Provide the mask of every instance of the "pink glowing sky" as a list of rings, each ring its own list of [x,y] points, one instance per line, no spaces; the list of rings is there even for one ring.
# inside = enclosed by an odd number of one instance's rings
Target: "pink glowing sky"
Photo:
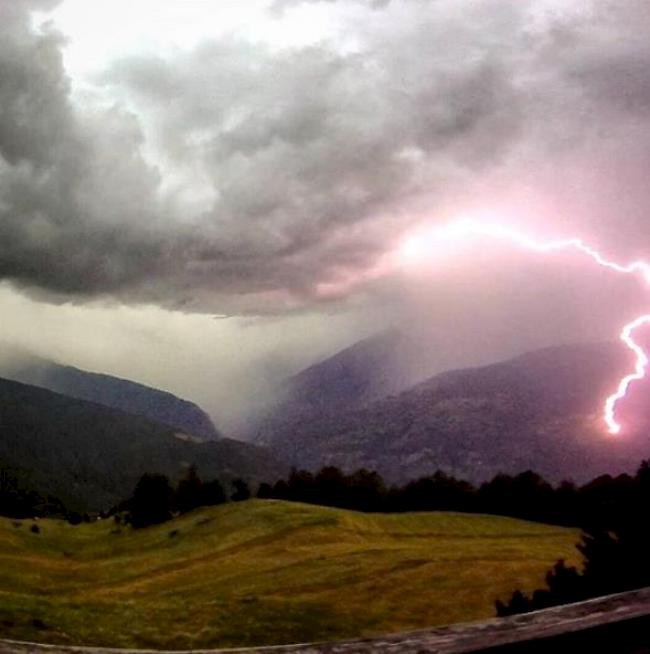
[[[577,237],[561,238],[534,236],[495,221],[495,219],[484,216],[476,219],[462,219],[440,226],[422,228],[405,237],[395,251],[392,259],[396,267],[426,266],[435,262],[436,257],[443,255],[450,240],[462,243],[477,239],[488,241],[485,247],[490,247],[492,240],[506,241],[516,247],[531,251],[533,255],[547,255],[566,250],[573,251],[576,256],[586,256],[599,266],[616,274],[640,276],[646,285],[650,285],[650,264],[642,260],[637,260],[627,263],[619,263],[606,258],[598,251]],[[634,340],[634,331],[650,323],[650,314],[641,314],[622,326],[619,337],[622,342],[634,355],[634,370],[613,384],[614,391],[603,401],[603,422],[610,434],[619,434],[622,428],[616,416],[617,405],[623,401],[631,384],[642,381],[646,376],[648,357],[642,346]]]

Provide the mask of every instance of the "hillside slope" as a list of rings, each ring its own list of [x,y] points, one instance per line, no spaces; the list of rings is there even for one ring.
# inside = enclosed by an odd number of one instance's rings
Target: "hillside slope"
[[[103,522],[74,527],[58,521],[40,520],[40,534],[31,533],[27,522],[18,527],[0,518],[0,622],[4,637],[49,642],[164,649],[178,649],[318,640],[383,633],[492,616],[494,598],[508,596],[514,588],[536,589],[543,580],[544,571],[560,556],[576,562],[577,531],[500,517],[439,513],[371,515],[313,506],[269,501],[252,501],[199,510],[166,524],[136,532]]]
[[[0,376],[23,383],[43,388],[72,397],[93,402],[145,417],[201,438],[211,440],[218,439],[220,435],[208,415],[195,404],[164,391],[131,381],[104,374],[90,372],[70,366],[66,366],[21,352],[14,356],[9,356],[0,366]]]
[[[423,356],[418,339],[396,329],[381,332],[357,342],[327,358],[308,367],[280,383],[276,403],[248,424],[242,435],[244,439],[263,441],[270,439],[278,432],[291,429],[299,424],[360,408],[372,402],[406,389],[427,376],[430,369],[427,356]]]
[[[198,442],[172,428],[142,417],[9,380],[0,379],[0,465],[28,472],[27,486],[42,492],[51,493],[72,508],[80,510],[96,510],[110,507],[130,494],[138,478],[145,472],[162,472],[175,479],[183,474],[188,464],[195,463],[204,478],[220,477],[225,481],[238,475],[253,480],[267,479],[272,481],[287,471],[266,450],[252,445],[226,439]]]
[[[605,433],[602,422],[602,404],[621,376],[633,366],[629,353],[619,344],[588,344],[547,348],[490,366],[445,372],[392,397],[382,399],[362,407],[332,412],[307,420],[277,418],[257,440],[294,465],[312,468],[333,464],[347,470],[363,467],[378,471],[389,480],[402,482],[441,469],[474,481],[488,478],[499,472],[518,472],[531,468],[555,481],[568,477],[583,481],[602,473],[635,469],[642,458],[650,456],[650,440],[645,437],[650,419],[647,384],[637,384],[621,411],[628,425],[636,428],[615,439]]]
[[[417,375],[414,361],[417,357],[415,341],[397,330],[389,330],[360,341],[321,362],[315,364],[298,373],[287,380],[291,401],[315,409],[337,410],[342,407],[357,406],[404,389],[412,384]]]

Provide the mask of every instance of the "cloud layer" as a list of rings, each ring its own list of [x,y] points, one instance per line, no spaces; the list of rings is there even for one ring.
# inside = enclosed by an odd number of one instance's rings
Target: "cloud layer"
[[[128,56],[110,63],[93,81],[95,101],[73,94],[63,63],[64,35],[32,24],[31,11],[48,9],[56,3],[0,1],[0,237],[0,277],[33,294],[53,301],[104,298],[199,311],[285,312],[328,300],[322,287],[363,276],[412,224],[482,207],[515,209],[522,222],[582,234],[633,255],[650,246],[649,194],[645,180],[650,150],[650,8],[639,0],[621,4],[496,1],[320,3],[336,14],[341,29],[334,37],[305,46],[279,48],[239,33],[200,43],[190,50]],[[278,21],[305,2],[269,2],[267,21]],[[351,284],[349,293],[377,288]]]

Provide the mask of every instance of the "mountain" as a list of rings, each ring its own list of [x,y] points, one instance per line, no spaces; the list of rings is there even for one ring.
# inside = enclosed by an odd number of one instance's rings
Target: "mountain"
[[[137,480],[145,472],[161,472],[173,479],[180,477],[190,464],[195,464],[204,479],[218,478],[226,482],[236,477],[243,477],[253,482],[263,480],[273,481],[286,473],[286,467],[278,463],[267,450],[253,445],[227,439],[207,441],[141,416],[59,394],[48,390],[0,378],[0,466],[20,475],[28,487],[58,497],[70,508],[82,511],[108,508],[130,495]]]
[[[276,433],[313,420],[322,420],[324,416],[361,407],[376,400],[404,390],[426,376],[428,358],[423,356],[416,338],[394,329],[382,332],[360,341],[328,358],[309,367],[282,382],[278,395],[279,401],[261,414],[242,436],[246,440],[263,441],[272,440]]]
[[[396,395],[352,407],[323,412],[304,421],[280,410],[256,441],[270,447],[276,455],[292,464],[313,469],[333,464],[349,471],[361,467],[379,471],[388,480],[399,483],[440,469],[478,482],[500,472],[514,473],[531,468],[555,481],[565,478],[586,480],[602,473],[634,469],[644,457],[650,456],[648,390],[644,384],[637,384],[622,408],[625,420],[636,429],[616,438],[606,433],[602,423],[602,404],[621,376],[634,366],[629,353],[621,345],[605,343],[561,346],[543,349],[498,364],[441,373]]]
[[[325,360],[309,367],[290,378],[287,382],[289,402],[316,410],[348,407],[360,405],[403,389],[411,384],[414,377],[413,364],[415,350],[414,343],[404,334],[396,330],[390,330],[360,341]]]
[[[219,438],[220,435],[208,415],[195,404],[169,393],[131,381],[104,374],[94,373],[63,365],[25,353],[19,353],[15,356],[8,357],[0,368],[0,375],[8,379],[43,388],[72,397],[93,402],[145,417],[201,438],[210,440]]]

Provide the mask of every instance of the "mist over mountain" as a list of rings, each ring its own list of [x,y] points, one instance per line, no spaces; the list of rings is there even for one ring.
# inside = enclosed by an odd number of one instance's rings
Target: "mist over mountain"
[[[225,438],[207,441],[144,417],[5,379],[0,379],[0,467],[9,469],[18,475],[27,486],[58,497],[71,509],[82,510],[107,509],[129,495],[138,479],[144,472],[158,472],[168,475],[173,481],[183,475],[189,465],[195,464],[204,479],[218,478],[225,482],[239,476],[254,482],[262,480],[273,481],[286,472],[286,467],[278,463],[266,449]]]
[[[349,393],[347,402],[336,400],[338,391],[365,377],[359,368],[342,366],[345,352],[292,378],[323,382],[323,398],[335,397],[331,405],[301,412],[292,409],[303,399],[303,406],[311,407],[312,386],[305,384],[302,396],[294,386],[293,404],[280,405],[259,432],[257,442],[269,446],[280,458],[298,466],[315,469],[325,465],[335,465],[349,471],[362,467],[378,471],[389,480],[402,482],[441,469],[476,482],[501,472],[516,473],[530,468],[555,481],[567,478],[582,481],[599,474],[634,469],[642,458],[650,455],[650,443],[645,436],[650,420],[645,386],[639,383],[619,410],[625,425],[637,425],[617,438],[606,433],[602,421],[602,407],[605,397],[614,389],[619,378],[633,367],[629,352],[619,344],[602,343],[549,347],[496,364],[441,373],[400,393],[365,401],[368,395]],[[336,379],[333,388],[327,386],[327,372],[335,366],[356,372],[352,380]],[[373,387],[377,393],[388,385]],[[365,371],[372,377],[372,366]]]
[[[180,398],[170,393],[135,382],[105,374],[90,372],[44,359],[22,351],[10,352],[0,360],[0,375],[8,379],[43,388],[75,398],[85,400],[145,417],[203,439],[214,440],[221,436],[208,415],[194,403]]]
[[[245,426],[241,431],[243,439],[264,441],[276,433],[314,419],[318,420],[327,414],[358,408],[368,403],[399,392],[426,378],[435,364],[422,354],[421,338],[394,328],[383,331],[361,340],[323,360],[315,363],[282,381],[278,386],[276,401],[256,414],[252,411]]]
[[[361,405],[407,388],[417,380],[424,378],[431,364],[428,357],[416,335],[395,329],[389,329],[355,343],[321,362],[312,365],[289,378],[285,384],[286,402],[317,410],[328,410]]]

